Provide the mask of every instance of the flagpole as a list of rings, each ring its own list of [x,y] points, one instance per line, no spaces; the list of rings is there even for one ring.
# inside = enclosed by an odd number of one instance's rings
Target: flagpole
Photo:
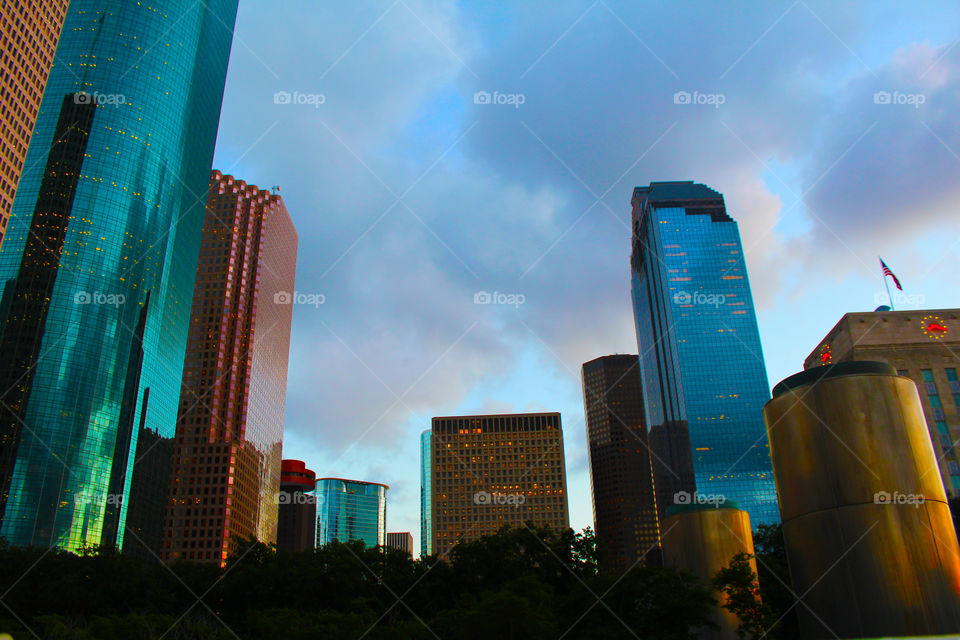
[[[894,305],[891,294],[890,293],[889,286],[886,275],[884,275],[883,278],[890,303],[890,306],[891,310],[895,310]]]

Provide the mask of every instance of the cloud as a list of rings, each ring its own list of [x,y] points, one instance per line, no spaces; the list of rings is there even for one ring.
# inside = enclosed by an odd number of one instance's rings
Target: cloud
[[[286,426],[288,444],[311,454],[321,474],[359,474],[391,485],[391,512],[416,513],[419,433],[433,416],[468,410],[563,406],[569,477],[586,478],[578,378],[580,363],[606,353],[636,351],[629,285],[631,188],[654,180],[695,179],[721,191],[741,230],[755,299],[765,309],[843,271],[860,268],[826,228],[830,228],[857,252],[870,253],[886,233],[905,237],[946,224],[957,200],[956,158],[947,148],[960,149],[951,115],[957,102],[958,47],[911,44],[932,24],[948,35],[958,22],[948,5],[903,9],[902,19],[870,4],[748,4],[735,14],[727,6],[591,2],[465,4],[453,2],[297,3],[241,7],[217,149],[217,167],[264,187],[278,182],[300,235],[297,289],[325,294],[326,305],[295,308]],[[923,93],[922,108],[874,105],[873,93],[882,90]],[[476,305],[478,291],[524,295],[523,305]],[[274,103],[276,91],[324,95],[320,105]],[[724,97],[722,104],[677,104],[677,91]],[[523,96],[523,102],[475,103],[477,91]],[[571,507],[579,527],[589,519],[589,503]],[[818,271],[817,278],[796,279],[803,267]],[[806,206],[827,224],[802,218]]]
[[[896,51],[890,60],[873,73],[860,73],[842,87],[837,109],[818,137],[820,142],[813,148],[805,179],[810,215],[816,217],[814,244],[824,251],[846,254],[848,250],[874,268],[876,254],[890,249],[892,244],[906,243],[929,230],[934,225],[955,226],[956,212],[960,202],[960,184],[954,179],[960,166],[960,130],[956,128],[955,106],[960,98],[960,50],[950,45],[935,46],[915,43]]]

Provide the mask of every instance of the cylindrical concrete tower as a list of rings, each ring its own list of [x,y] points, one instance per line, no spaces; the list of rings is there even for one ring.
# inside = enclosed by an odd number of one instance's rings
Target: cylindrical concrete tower
[[[796,608],[804,638],[840,638],[946,634],[960,632],[960,550],[916,386],[885,363],[858,361],[809,369],[784,380],[774,388],[772,400],[764,407],[790,570],[795,591],[804,602]]]
[[[730,565],[734,556],[742,552],[754,556],[754,549],[749,514],[731,500],[717,504],[700,504],[674,505],[667,509],[662,527],[661,542],[664,566],[680,568],[702,579],[708,585],[718,571]],[[715,620],[721,628],[716,631],[705,631],[700,637],[721,640],[738,640],[737,629],[740,624],[739,618],[719,605]],[[757,572],[755,561],[751,556],[750,562],[753,573]],[[716,594],[717,599],[722,603],[723,594]]]

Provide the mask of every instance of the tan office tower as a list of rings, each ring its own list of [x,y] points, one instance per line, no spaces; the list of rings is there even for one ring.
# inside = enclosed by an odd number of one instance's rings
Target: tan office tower
[[[234,537],[254,537],[263,542],[276,542],[286,384],[298,236],[281,197],[213,170],[202,235],[185,364],[161,557],[225,563]]]
[[[469,541],[496,533],[502,526],[523,527],[527,522],[561,531],[569,527],[561,417],[559,413],[522,414],[433,417],[431,442],[432,552],[444,558],[459,541]]]
[[[845,314],[804,362],[804,369],[847,361],[881,361],[893,366],[899,375],[911,378],[919,390],[924,414],[947,494],[952,497],[960,497],[960,454],[954,447],[960,436],[960,309],[937,309],[939,310],[862,312]]]
[[[960,628],[960,551],[916,385],[885,362],[855,361],[808,369],[775,385],[772,399],[763,407],[782,518],[783,533],[793,589],[801,601],[797,609],[802,638],[829,638],[915,637],[957,633]]]
[[[0,246],[4,236],[20,176],[63,24],[69,0],[17,0],[0,2],[0,94],[3,98],[0,108]]]

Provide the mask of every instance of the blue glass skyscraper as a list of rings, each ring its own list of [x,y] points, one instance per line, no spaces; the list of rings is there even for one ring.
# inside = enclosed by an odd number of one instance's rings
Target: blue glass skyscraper
[[[122,0],[73,0],[70,4],[32,138],[0,258],[0,535],[12,544],[76,548],[86,544],[158,546],[161,527],[206,196],[238,0],[158,0],[149,4]]]
[[[653,182],[647,187],[636,187],[632,199],[632,290],[648,428],[653,456],[658,513],[677,502],[734,500],[750,514],[752,526],[780,521],[767,437],[761,409],[770,396],[756,318],[737,224],[727,213],[722,195],[706,186],[689,182]]]
[[[421,480],[421,496],[420,509],[421,513],[420,546],[420,555],[424,558],[432,554],[432,487],[431,483],[432,469],[431,447],[432,437],[432,430],[428,429],[421,433],[420,446]]]
[[[315,492],[317,507],[316,547],[321,547],[334,541],[344,542],[363,541],[367,547],[385,546],[386,542],[386,491],[390,488],[383,484],[337,478],[323,478],[317,480]]]

